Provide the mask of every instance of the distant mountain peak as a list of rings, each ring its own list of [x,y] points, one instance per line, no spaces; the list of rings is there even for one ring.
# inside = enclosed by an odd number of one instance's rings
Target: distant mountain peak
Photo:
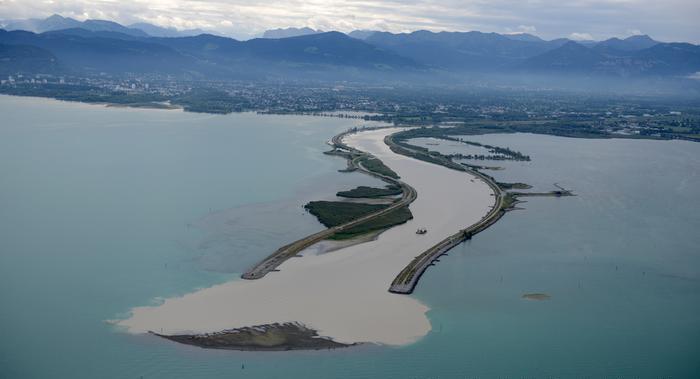
[[[646,41],[658,43],[658,42],[654,40],[648,35],[644,34],[645,35],[635,35],[625,38],[626,41]]]
[[[261,38],[276,39],[285,38],[316,34],[323,33],[323,31],[314,29],[307,27],[298,28],[292,27],[287,28],[281,28],[269,30],[266,30]]]
[[[319,31],[310,35],[324,37],[342,38],[345,39],[350,37],[345,34],[337,31],[331,31],[325,32]]]
[[[563,43],[562,48],[571,49],[577,49],[586,48],[580,41],[568,40],[564,45]]]
[[[377,31],[371,30],[355,30],[347,34],[351,37],[362,40],[364,40],[370,37],[374,34],[378,32]]]
[[[60,21],[70,19],[57,14],[53,14],[45,19],[45,21]]]
[[[652,47],[658,44],[660,42],[653,40],[649,35],[635,35],[622,39],[614,37],[598,43],[596,46],[597,49],[610,49],[625,52],[629,52],[641,50]]]
[[[532,34],[526,33],[514,33],[512,34],[504,34],[504,36],[510,39],[519,41],[532,42],[544,42],[544,40],[539,37]]]
[[[134,36],[144,37],[148,35],[141,30],[129,28],[112,21],[104,20],[97,20],[89,19],[82,22],[69,17],[64,17],[58,14],[54,14],[44,19],[34,19],[18,20],[8,23],[7,30],[24,30],[39,33],[69,29],[74,29],[78,28],[93,31],[99,31],[116,32]]]
[[[579,72],[586,71],[597,66],[603,59],[602,55],[595,51],[575,41],[569,41],[562,45],[562,46],[526,60],[520,67],[525,69],[539,71],[562,72],[566,71],[571,72]]]

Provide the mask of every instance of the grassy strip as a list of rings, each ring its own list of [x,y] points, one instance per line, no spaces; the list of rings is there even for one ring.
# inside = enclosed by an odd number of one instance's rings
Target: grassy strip
[[[502,209],[507,210],[511,209],[517,204],[518,200],[517,196],[511,193],[507,192],[506,192],[503,198]]]
[[[412,214],[407,206],[405,206],[370,221],[341,232],[337,233],[329,239],[337,240],[341,240],[353,238],[364,234],[380,230],[383,230],[404,223],[413,218]]]
[[[491,153],[497,155],[469,155],[465,156],[461,154],[455,154],[456,157],[465,159],[502,160],[531,161],[530,157],[519,152],[506,148],[465,140],[461,138],[453,138],[446,135],[438,138],[450,141],[463,143],[468,145],[480,147],[487,149]]]
[[[336,196],[348,198],[373,198],[385,196],[391,196],[398,195],[402,193],[401,187],[392,184],[387,186],[384,188],[377,188],[364,186],[360,186],[348,191],[341,191],[336,194]]]
[[[408,139],[420,137],[429,137],[442,138],[446,136],[454,136],[477,135],[497,133],[528,133],[552,135],[577,138],[606,138],[619,137],[603,130],[594,128],[587,122],[580,122],[564,120],[560,121],[496,122],[492,123],[480,121],[480,122],[469,123],[448,128],[430,127],[423,127],[401,132],[396,136],[402,139]]]
[[[320,201],[311,201],[304,206],[310,213],[317,217],[320,222],[325,226],[329,228],[343,224],[372,213],[377,212],[389,206],[388,205],[380,204],[348,203],[350,202]]]
[[[305,208],[319,220],[325,227],[332,227],[343,224],[356,219],[388,207],[390,205],[340,202],[326,201],[312,201],[305,205]],[[403,207],[382,216],[334,235],[331,239],[339,240],[352,238],[367,233],[388,228],[395,225],[401,224],[413,218],[408,207]]]
[[[401,178],[397,174],[378,159],[370,156],[365,156],[360,159],[358,163],[359,163],[368,170],[391,178],[397,179]]]
[[[533,187],[525,183],[516,182],[516,183],[501,182],[497,182],[497,184],[500,188],[504,190],[519,189],[530,189]]]
[[[426,148],[409,144],[403,140],[393,138],[398,135],[404,132],[399,132],[392,136],[388,136],[385,141],[395,153],[407,156],[430,163],[440,165],[460,171],[466,171],[466,169],[460,164],[454,162],[449,158],[435,151],[430,151]]]

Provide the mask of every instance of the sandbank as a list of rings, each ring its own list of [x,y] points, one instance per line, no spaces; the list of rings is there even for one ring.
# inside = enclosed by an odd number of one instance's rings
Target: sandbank
[[[416,256],[454,232],[479,221],[494,205],[494,196],[488,184],[468,174],[393,153],[383,142],[385,136],[401,129],[392,128],[358,132],[345,137],[347,145],[375,155],[417,190],[418,197],[409,207],[415,219],[386,231],[373,240],[324,254],[307,254],[288,260],[279,267],[280,272],[273,272],[258,280],[236,280],[166,300],[160,305],[133,308],[130,318],[116,322],[132,333],[190,334],[209,333],[255,325],[279,323],[300,323],[340,343],[373,343],[391,345],[402,345],[412,343],[428,333],[431,328],[426,313],[430,308],[411,296],[393,294],[387,291],[395,276]],[[428,232],[422,236],[415,233],[418,227],[427,228]]]

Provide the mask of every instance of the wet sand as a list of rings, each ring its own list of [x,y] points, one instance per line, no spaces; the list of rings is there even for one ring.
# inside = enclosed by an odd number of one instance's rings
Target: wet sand
[[[189,334],[206,333],[263,324],[298,322],[337,342],[348,344],[365,342],[392,345],[410,344],[429,332],[431,327],[426,315],[428,307],[410,296],[392,294],[387,292],[392,280],[414,257],[449,235],[480,220],[495,203],[489,185],[470,175],[396,154],[383,143],[383,137],[399,129],[382,129],[358,133],[345,137],[348,145],[375,155],[417,190],[419,196],[410,206],[414,219],[380,234],[377,239],[324,254],[307,254],[287,261],[274,272],[258,280],[236,280],[167,300],[160,305],[133,308],[130,318],[116,322],[132,333],[145,333],[152,330],[165,334]],[[415,232],[418,227],[427,227],[428,234],[418,236]]]

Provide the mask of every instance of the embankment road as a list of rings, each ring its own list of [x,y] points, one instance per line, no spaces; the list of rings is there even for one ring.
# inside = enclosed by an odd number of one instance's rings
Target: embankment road
[[[342,152],[348,158],[350,167],[393,184],[400,186],[403,192],[401,199],[386,208],[339,226],[333,227],[311,235],[284,246],[254,266],[242,275],[243,279],[258,279],[275,270],[286,260],[296,256],[304,249],[339,232],[344,231],[387,214],[408,205],[416,199],[417,194],[414,188],[400,180],[368,170],[359,161],[368,154],[344,144],[343,139],[347,134],[356,132],[356,129],[336,135],[332,138],[331,143],[335,149]],[[454,247],[489,227],[501,218],[506,213],[505,193],[492,178],[451,162],[445,162],[444,166],[470,174],[484,181],[492,190],[496,198],[494,206],[480,221],[446,238],[414,258],[395,278],[392,282],[388,291],[399,294],[408,294],[412,293],[424,272],[441,256]],[[396,145],[390,135],[384,140],[396,153],[414,157],[423,153],[419,151]]]
[[[334,136],[331,142],[334,148],[346,152],[351,166],[355,169],[390,183],[402,187],[402,198],[383,209],[341,225],[326,229],[293,242],[280,248],[272,254],[241,275],[243,279],[252,280],[262,278],[270,272],[275,270],[287,260],[298,255],[302,250],[335,234],[347,230],[385,215],[410,204],[416,199],[417,193],[414,188],[398,179],[393,178],[367,169],[359,162],[361,158],[369,155],[344,144],[342,140],[346,135],[356,131],[349,131]]]

